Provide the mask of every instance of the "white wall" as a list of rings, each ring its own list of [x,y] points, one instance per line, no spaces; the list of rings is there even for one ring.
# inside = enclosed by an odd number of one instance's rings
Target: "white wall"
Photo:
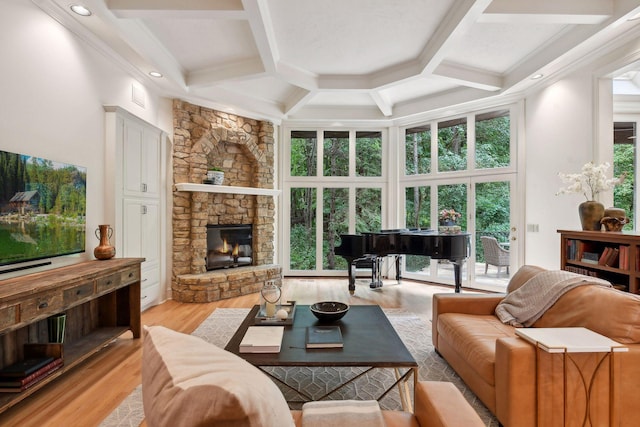
[[[525,263],[551,268],[560,268],[560,241],[557,229],[579,230],[578,205],[586,199],[580,195],[554,195],[562,185],[557,172],[577,173],[587,161],[613,163],[613,102],[611,78],[617,71],[640,61],[640,39],[635,38],[614,49],[608,49],[602,56],[584,65],[582,69],[526,97],[525,102],[526,113],[525,146],[526,169],[525,173],[526,191],[526,224],[539,224],[539,233],[528,232],[526,236],[525,253]],[[606,207],[612,205],[613,195],[610,191],[599,194],[598,198]],[[640,195],[636,188],[636,200]]]
[[[526,169],[525,173],[526,203],[526,224],[539,224],[539,233],[528,232],[526,236],[525,255],[525,263],[551,268],[560,268],[558,229],[580,230],[578,214],[578,204],[585,200],[581,195],[554,195],[563,185],[558,176],[558,172],[571,173],[579,172],[582,165],[593,159],[593,81],[589,72],[581,72],[564,79],[525,99],[525,133],[526,137],[525,146]]]
[[[92,231],[112,215],[113,206],[105,203],[102,196],[107,186],[112,185],[114,171],[105,169],[105,112],[102,105],[118,105],[172,135],[172,109],[170,100],[155,95],[152,89],[133,79],[106,57],[26,0],[3,0],[0,4],[0,52],[2,59],[0,70],[0,150],[22,153],[87,167],[87,256],[91,259],[93,249],[98,243]],[[138,85],[146,94],[146,109],[131,102],[132,84]]]

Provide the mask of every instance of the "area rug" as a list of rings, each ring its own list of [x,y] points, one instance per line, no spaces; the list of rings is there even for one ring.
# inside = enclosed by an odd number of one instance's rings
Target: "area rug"
[[[400,309],[384,309],[385,313],[403,341],[419,365],[419,380],[446,381],[451,382],[457,386],[487,426],[495,427],[499,425],[497,420],[471,391],[443,359],[436,354],[431,343],[431,325],[415,315]],[[270,368],[270,374],[316,398],[325,394],[339,384],[359,374],[364,368],[321,368],[292,367],[288,368]],[[248,309],[234,309],[218,308],[192,334],[216,346],[224,347],[248,313]],[[387,388],[395,382],[394,371],[389,369],[374,369],[328,397],[332,399],[375,399]],[[140,385],[101,423],[101,427],[129,426],[133,427],[138,426],[144,418]],[[385,409],[402,409],[398,391],[395,388],[380,401],[380,406]],[[300,395],[276,382],[293,408],[299,408]]]

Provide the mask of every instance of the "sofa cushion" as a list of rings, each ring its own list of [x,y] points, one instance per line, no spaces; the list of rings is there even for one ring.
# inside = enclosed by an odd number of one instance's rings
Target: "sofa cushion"
[[[623,344],[640,343],[640,296],[617,290],[613,288],[608,288],[597,286],[581,286],[567,292],[552,306],[546,311],[544,315],[533,324],[534,327],[585,327]]]
[[[537,266],[529,265],[525,265],[520,267],[516,273],[511,278],[507,287],[507,293],[510,293],[514,291],[519,288],[532,278],[541,272],[546,271],[546,269]]]
[[[303,427],[325,427],[329,425],[343,426],[364,425],[374,427],[385,427],[385,422],[379,404],[376,400],[334,400],[332,401],[318,401],[306,402],[302,407],[302,423]]]
[[[293,426],[293,420],[286,401],[277,386],[261,371],[242,359],[196,337],[176,332],[161,326],[145,327],[142,363],[142,391],[144,412],[148,426],[195,426],[202,425],[249,426]]]
[[[491,385],[495,385],[495,341],[501,337],[515,337],[514,327],[503,324],[495,315],[480,315],[457,313],[443,313],[438,316],[438,333],[441,339],[445,340],[461,357],[473,365],[475,369],[485,382]]]

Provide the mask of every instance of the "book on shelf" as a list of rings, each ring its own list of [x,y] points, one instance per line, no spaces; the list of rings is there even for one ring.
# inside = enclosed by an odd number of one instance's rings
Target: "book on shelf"
[[[23,378],[33,373],[54,360],[54,357],[34,357],[32,358],[28,358],[10,365],[1,369],[0,370],[0,377],[4,378],[6,377],[19,378]]]
[[[610,267],[614,267],[618,266],[619,250],[618,248],[613,248],[613,249],[607,259],[605,265]]]
[[[309,326],[306,331],[306,348],[310,349],[325,348],[343,348],[343,339],[339,326]]]
[[[611,247],[605,247],[602,252],[599,258],[598,264],[601,265],[606,265],[606,262],[611,253],[612,249]]]
[[[629,268],[629,247],[627,246],[621,245],[619,248],[619,268],[624,270],[628,270]]]
[[[239,349],[239,353],[276,353],[280,352],[284,331],[284,326],[249,326],[240,344]]]
[[[594,252],[583,252],[581,260],[581,262],[592,264],[598,264],[599,262],[599,254]]]
[[[30,374],[23,377],[0,377],[0,392],[20,392],[25,390],[36,384],[62,367],[63,363],[63,358],[58,358],[51,361]]]
[[[594,271],[584,268],[573,266],[566,265],[564,269],[563,270],[592,277],[599,277],[598,272]]]

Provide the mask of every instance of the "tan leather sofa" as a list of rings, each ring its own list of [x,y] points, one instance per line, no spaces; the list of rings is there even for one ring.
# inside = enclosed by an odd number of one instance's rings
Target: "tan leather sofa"
[[[415,408],[414,413],[400,411],[382,410],[383,416],[387,427],[484,427],[484,424],[475,411],[468,403],[457,388],[453,384],[448,382],[420,381],[417,386],[415,398]],[[302,411],[294,410],[292,413],[296,426],[302,427]]]
[[[433,343],[438,353],[442,356],[505,427],[538,426],[537,397],[538,366],[535,347],[515,335],[515,328],[504,324],[494,315],[495,308],[506,294],[436,294],[433,300]],[[637,400],[640,395],[640,296],[598,286],[581,286],[567,292],[534,323],[532,327],[585,327],[628,346],[628,353],[617,353],[612,368],[614,383],[610,394],[614,397],[611,412],[611,425],[622,426],[636,426],[640,417],[640,405]],[[506,292],[512,292],[544,269],[533,266],[523,266],[511,279]],[[596,396],[590,403],[592,410],[600,410],[599,406],[608,407],[601,399],[609,399],[609,394]],[[552,380],[550,371],[540,372],[540,378]],[[563,393],[562,390],[551,390],[550,393]],[[552,378],[561,382],[563,378]]]

